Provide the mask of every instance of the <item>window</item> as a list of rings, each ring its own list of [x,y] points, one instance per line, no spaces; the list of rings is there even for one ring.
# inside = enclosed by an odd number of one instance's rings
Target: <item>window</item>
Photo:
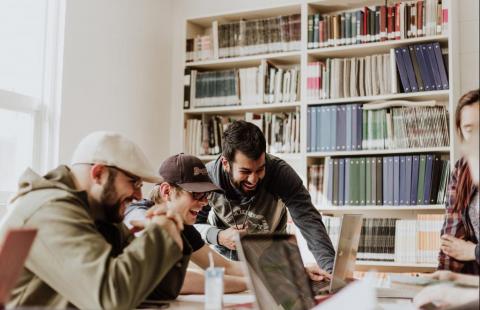
[[[64,0],[2,0],[0,4],[0,40],[2,47],[0,51],[0,205],[6,202],[9,196],[16,191],[19,176],[28,166],[39,172],[43,173],[57,164],[58,150],[57,150],[59,111],[63,43]]]

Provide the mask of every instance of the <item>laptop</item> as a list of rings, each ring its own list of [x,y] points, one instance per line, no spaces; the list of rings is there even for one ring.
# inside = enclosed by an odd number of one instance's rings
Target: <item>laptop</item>
[[[257,309],[310,309],[316,305],[315,298],[316,293],[309,277],[304,268],[299,249],[294,235],[280,234],[257,234],[241,236],[237,243],[237,249],[241,259],[245,264],[245,272],[248,276],[250,289],[255,292]],[[349,280],[353,276],[362,223],[362,215],[344,215],[342,219],[341,228],[331,281],[327,282],[323,292],[334,293],[348,284]]]
[[[24,228],[15,228],[7,231],[3,244],[0,244],[0,308],[6,305],[11,293],[11,291],[15,285],[17,280],[20,275],[27,257],[36,235],[37,231],[36,229]]]

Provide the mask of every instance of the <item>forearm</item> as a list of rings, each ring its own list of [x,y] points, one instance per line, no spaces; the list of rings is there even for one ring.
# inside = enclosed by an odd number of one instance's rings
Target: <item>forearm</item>
[[[199,231],[201,235],[203,240],[209,244],[218,245],[218,234],[221,230],[216,227],[206,223],[203,223],[199,224],[195,224],[194,227]]]
[[[188,269],[186,275],[185,280],[181,289],[180,294],[205,294],[205,279],[203,271],[192,270]],[[233,293],[245,291],[247,287],[246,284],[246,280],[244,277],[225,275],[224,278],[224,293]]]
[[[228,265],[225,270],[225,274],[227,275],[238,276],[243,277],[244,275],[243,269],[241,263],[239,262],[234,261],[230,261]]]

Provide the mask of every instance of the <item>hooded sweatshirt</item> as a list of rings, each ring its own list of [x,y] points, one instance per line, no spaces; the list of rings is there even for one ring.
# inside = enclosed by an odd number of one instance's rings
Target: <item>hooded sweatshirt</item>
[[[188,262],[189,254],[183,254],[172,238],[155,223],[150,223],[141,237],[134,239],[123,224],[116,224],[95,222],[91,214],[86,192],[75,190],[73,175],[67,166],[60,166],[43,177],[28,168],[21,178],[18,192],[7,207],[7,211],[0,223],[0,241],[11,227],[28,227],[37,229],[38,233],[25,264],[25,267],[12,292],[8,307],[18,307],[38,305],[54,308],[76,307],[86,309],[131,309],[136,307],[152,293],[173,268]]]

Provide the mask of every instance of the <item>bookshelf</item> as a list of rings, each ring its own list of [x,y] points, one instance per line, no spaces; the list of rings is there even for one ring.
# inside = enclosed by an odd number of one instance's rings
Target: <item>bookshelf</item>
[[[258,67],[267,61],[279,67],[297,66],[299,70],[299,88],[297,92],[297,100],[290,102],[278,102],[265,104],[205,107],[193,107],[182,109],[183,104],[179,102],[181,118],[184,124],[193,119],[202,120],[218,115],[235,119],[245,118],[245,113],[289,113],[298,112],[300,117],[299,147],[298,152],[274,153],[274,155],[284,159],[295,169],[307,186],[309,178],[309,166],[316,164],[326,164],[326,158],[411,155],[437,154],[443,159],[449,159],[452,167],[456,158],[455,151],[454,121],[452,116],[459,93],[459,75],[457,9],[456,1],[446,1],[448,10],[448,31],[439,34],[394,40],[328,47],[316,48],[308,48],[308,16],[312,14],[331,14],[339,12],[352,11],[367,6],[384,5],[385,1],[370,1],[326,0],[324,1],[302,1],[297,4],[264,8],[248,11],[230,12],[212,16],[187,18],[185,39],[192,39],[199,35],[209,34],[213,40],[219,36],[217,26],[244,20],[266,19],[286,15],[300,14],[300,25],[301,41],[298,49],[278,52],[268,52],[256,54],[221,58],[214,51],[211,58],[184,62],[182,70],[188,69],[201,71],[239,69]],[[340,105],[393,100],[426,101],[433,100],[447,103],[446,107],[449,113],[449,145],[435,147],[409,147],[405,148],[337,151],[307,152],[307,112],[310,106]],[[449,89],[418,92],[397,93],[329,99],[312,99],[307,96],[307,84],[308,64],[313,61],[337,58],[363,57],[375,54],[387,54],[391,49],[405,46],[434,42],[439,42],[443,50],[448,51],[448,67]],[[321,203],[315,206],[322,214],[338,216],[347,213],[361,213],[368,217],[374,217],[406,219],[415,219],[420,214],[443,214],[444,208],[442,204],[409,205],[372,205],[354,206],[350,205],[334,206]],[[374,261],[359,261],[356,268],[362,271],[370,269],[393,272],[405,272],[432,271],[437,265],[432,263],[406,263]],[[195,154],[205,162],[215,159],[218,155],[203,155]],[[218,48],[217,43],[211,42],[214,50]],[[183,94],[178,95],[183,99]]]

